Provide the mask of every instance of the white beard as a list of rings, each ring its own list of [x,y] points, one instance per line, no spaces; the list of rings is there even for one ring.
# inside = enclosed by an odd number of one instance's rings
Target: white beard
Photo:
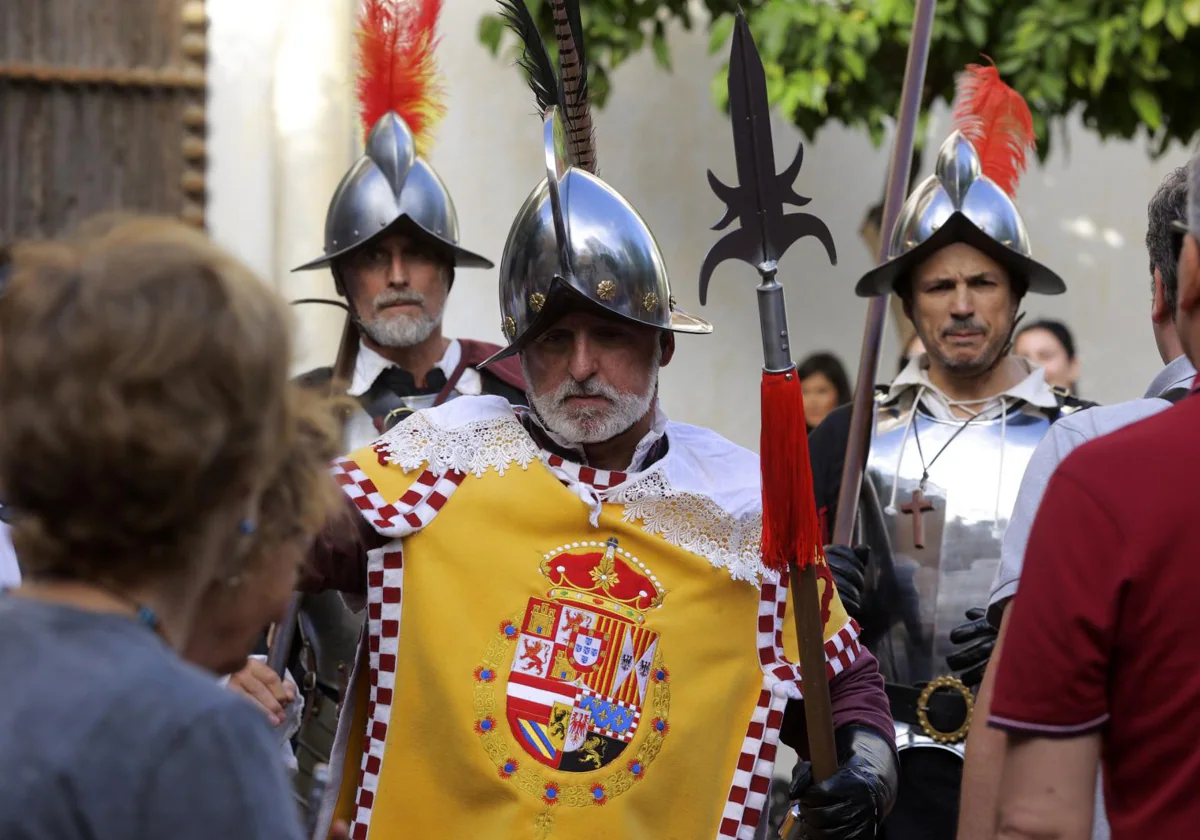
[[[433,316],[423,309],[413,315],[386,311],[385,307],[398,303],[411,303],[424,304],[424,296],[416,292],[398,292],[386,290],[378,295],[372,303],[374,317],[369,321],[356,317],[360,328],[372,342],[381,347],[401,348],[415,346],[425,341],[442,322],[442,313]]]
[[[440,317],[434,318],[425,311],[417,315],[394,315],[385,319],[376,319],[369,322],[359,320],[359,326],[377,346],[401,348],[415,346],[427,340],[441,321]]]
[[[568,377],[553,393],[539,395],[527,390],[530,403],[547,429],[570,443],[593,444],[609,440],[628,430],[649,412],[657,391],[659,359],[656,353],[645,394],[622,393],[606,384],[591,379],[581,383]],[[602,407],[569,407],[564,402],[569,396],[604,396],[610,404]],[[532,382],[523,357],[522,368],[527,382]]]

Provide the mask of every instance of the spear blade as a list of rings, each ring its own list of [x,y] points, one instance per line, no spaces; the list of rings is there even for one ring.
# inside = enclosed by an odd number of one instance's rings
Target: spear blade
[[[739,8],[737,12],[729,63],[728,88],[737,175],[742,188],[740,214],[743,227],[750,227],[753,219],[758,236],[757,250],[751,237],[746,237],[744,260],[756,266],[782,256],[772,251],[767,222],[769,209],[782,213],[782,200],[770,192],[775,181],[773,144],[769,120],[770,114],[764,66],[752,38],[744,12]]]

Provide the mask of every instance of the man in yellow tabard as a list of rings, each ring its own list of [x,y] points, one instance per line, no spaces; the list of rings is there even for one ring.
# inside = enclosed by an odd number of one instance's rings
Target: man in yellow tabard
[[[574,128],[551,102],[543,126],[549,168],[511,227],[499,274],[506,347],[493,359],[519,354],[529,388],[530,410],[514,409],[501,397],[466,397],[413,415],[374,443],[338,462],[335,471],[359,526],[321,541],[309,570],[307,585],[367,595],[367,625],[339,728],[323,825],[335,817],[350,821],[353,839],[510,838],[685,840],[754,837],[781,737],[805,752],[801,680],[785,648],[787,592],[760,561],[761,510],[758,457],[704,429],[667,420],[657,402],[658,374],[675,354],[674,332],[709,333],[711,326],[675,307],[660,250],[636,210],[587,168],[591,146],[566,153],[560,143]],[[872,838],[895,797],[898,770],[888,706],[876,665],[829,583],[823,617],[841,771],[817,786],[801,770],[793,787],[809,838]]]

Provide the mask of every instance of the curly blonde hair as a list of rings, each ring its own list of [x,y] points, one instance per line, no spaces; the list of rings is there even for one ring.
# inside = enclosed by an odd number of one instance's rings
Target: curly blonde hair
[[[26,573],[33,578],[52,576],[128,584],[187,568],[190,550],[216,513],[274,472],[289,438],[290,314],[283,300],[245,267],[198,232],[174,220],[129,217],[99,227],[95,232],[63,241],[20,245],[13,249],[13,275],[0,302],[0,499],[16,511],[13,538]]]

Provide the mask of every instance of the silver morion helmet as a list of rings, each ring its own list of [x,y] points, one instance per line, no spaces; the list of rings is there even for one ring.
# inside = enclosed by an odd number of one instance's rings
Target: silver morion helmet
[[[447,188],[431,166],[415,154],[415,138],[404,120],[393,111],[383,115],[372,128],[367,138],[365,152],[350,168],[336,189],[327,212],[323,255],[298,267],[297,271],[326,267],[335,259],[396,227],[426,240],[437,251],[445,254],[455,266],[489,268],[494,264],[484,257],[460,247],[457,215]]]
[[[454,205],[444,183],[421,155],[426,153],[431,127],[444,115],[443,92],[435,55],[441,0],[364,0],[359,11],[356,40],[357,96],[364,137],[364,154],[350,167],[335,191],[327,211],[323,254],[294,270],[318,269],[393,229],[419,240],[457,267],[492,267],[491,261],[460,246],[458,223]]]
[[[600,310],[629,321],[660,329],[691,333],[711,333],[712,325],[679,309],[671,293],[666,265],[656,240],[639,214],[617,191],[595,175],[574,166],[564,166],[564,157],[556,147],[556,135],[563,136],[557,110],[553,108],[544,121],[548,178],[540,183],[525,201],[511,227],[500,263],[499,286],[503,332],[510,345],[493,358],[511,356],[568,310],[581,307]]]
[[[1031,293],[1059,294],[1065,291],[1065,284],[1058,275],[1032,258],[1028,235],[1020,213],[1010,196],[982,172],[979,156],[971,142],[959,131],[954,131],[942,145],[937,158],[935,172],[916,187],[901,209],[889,247],[889,260],[862,277],[856,288],[858,296],[867,297],[894,292],[896,283],[941,248],[960,242],[977,248],[1005,267],[1012,276],[1024,278]]]
[[[941,248],[961,242],[978,249],[1002,265],[1015,281],[1023,281],[1028,291],[1045,294],[1063,293],[1066,287],[1059,275],[1032,259],[1028,234],[1013,197],[1029,151],[1035,146],[1032,115],[1024,98],[1002,80],[996,67],[970,64],[957,79],[956,103],[953,114],[955,129],[939,149],[934,174],[917,186],[902,207],[889,244],[888,261],[868,273],[857,283],[856,294],[866,297],[891,293],[914,269]]]
[[[563,18],[558,49],[563,81],[555,77],[543,44],[523,2],[501,2],[507,18],[525,44],[522,64],[529,72],[543,118],[543,146],[547,177],[527,196],[510,229],[499,267],[499,293],[503,332],[509,345],[487,362],[515,354],[569,310],[584,308],[657,329],[700,334],[711,333],[711,324],[679,309],[671,292],[666,265],[659,246],[644,220],[624,197],[594,174],[595,150],[587,104],[578,12],[573,0],[552,0],[556,19]]]

